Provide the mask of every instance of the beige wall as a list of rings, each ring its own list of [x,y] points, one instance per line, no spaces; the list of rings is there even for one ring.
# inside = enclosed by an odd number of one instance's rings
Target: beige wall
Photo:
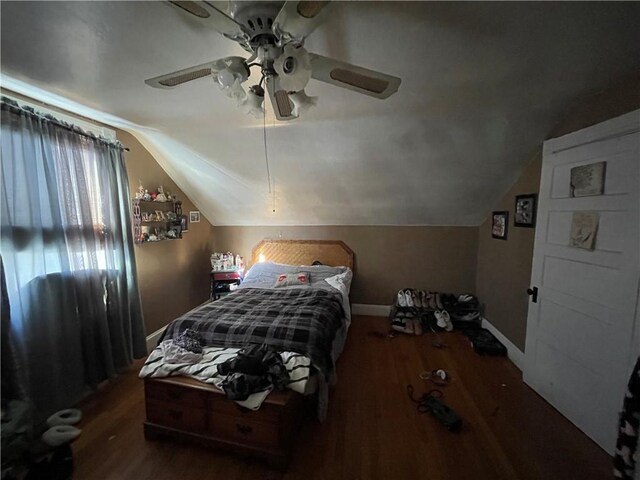
[[[169,323],[170,321],[206,300],[209,295],[209,281],[211,242],[214,237],[212,225],[201,215],[201,222],[189,224],[189,232],[183,234],[183,240],[134,245],[135,251],[138,280],[144,315],[147,334],[152,333]],[[198,210],[176,185],[145,148],[129,133],[117,129],[117,137],[130,151],[124,152],[132,199],[140,181],[149,190],[162,186],[182,201],[183,213],[187,214],[191,210]]]
[[[399,289],[409,287],[451,292],[474,292],[477,245],[477,227],[404,227],[382,226],[330,226],[284,227],[215,227],[214,248],[218,251],[230,251],[241,254],[249,261],[252,249],[261,239],[331,239],[344,241],[355,252],[355,276],[352,286],[351,300],[355,303],[376,304],[390,304]]]
[[[498,211],[505,210],[509,211],[509,220],[507,240],[495,239],[491,236],[491,216],[479,227],[477,274],[477,290],[478,296],[485,306],[485,317],[520,349],[524,351],[528,297],[526,293],[530,280],[535,229],[513,226],[515,196],[521,194],[538,193],[541,167],[541,151],[538,151],[519,179],[506,194],[494,209]]]
[[[525,290],[529,287],[535,229],[513,227],[513,219],[515,196],[519,194],[538,193],[541,167],[541,147],[521,176],[493,210],[506,210],[510,212],[508,237],[506,241],[491,238],[490,215],[479,229],[476,281],[478,296],[485,305],[485,317],[520,349],[524,351],[525,343],[527,314],[529,298]],[[572,132],[640,108],[640,83],[637,76],[627,80],[616,88],[579,99],[549,136],[553,138]]]

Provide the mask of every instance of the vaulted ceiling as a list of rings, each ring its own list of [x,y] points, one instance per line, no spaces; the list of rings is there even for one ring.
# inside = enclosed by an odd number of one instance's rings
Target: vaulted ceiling
[[[70,101],[67,107],[90,107],[95,118],[130,130],[152,152],[163,167],[213,224],[221,225],[351,224],[376,225],[479,225],[516,178],[571,102],[588,92],[610,87],[623,77],[640,70],[640,3],[470,2],[337,2],[328,19],[305,41],[307,50],[402,77],[398,93],[383,101],[310,80],[306,93],[320,97],[318,106],[293,122],[276,123],[270,110],[267,115],[267,141],[271,171],[275,181],[275,214],[267,187],[262,122],[243,113],[207,78],[168,91],[149,88],[143,82],[146,78],[231,55],[248,56],[237,44],[185,17],[163,2],[1,2],[1,66],[4,86],[28,84]]]

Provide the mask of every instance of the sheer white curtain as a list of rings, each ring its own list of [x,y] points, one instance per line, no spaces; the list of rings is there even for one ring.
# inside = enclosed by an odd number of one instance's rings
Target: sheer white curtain
[[[121,145],[104,141],[3,98],[1,132],[1,252],[4,264],[11,317],[11,327],[24,368],[24,384],[36,408],[37,419],[74,403],[89,389],[146,354],[145,336],[136,276],[130,220],[128,183]]]

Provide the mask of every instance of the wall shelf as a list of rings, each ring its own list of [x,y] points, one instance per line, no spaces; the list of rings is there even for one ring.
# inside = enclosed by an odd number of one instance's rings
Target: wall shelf
[[[167,240],[177,240],[182,238],[182,202],[177,200],[162,202],[134,199],[132,202],[132,223],[134,243],[139,244],[155,243]],[[156,220],[142,220],[143,216],[147,219],[147,215],[155,215],[155,211],[161,211],[165,214],[172,211],[176,216],[175,220],[164,219]],[[166,237],[168,231],[174,231],[177,237]],[[154,241],[148,241],[150,235],[155,235],[159,238]]]

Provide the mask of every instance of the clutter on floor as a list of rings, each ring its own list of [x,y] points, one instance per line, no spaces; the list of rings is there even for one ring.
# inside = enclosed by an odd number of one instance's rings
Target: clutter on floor
[[[453,432],[459,431],[462,426],[462,419],[455,411],[445,404],[442,399],[443,395],[442,391],[437,389],[433,389],[425,393],[418,399],[414,398],[414,387],[408,384],[407,391],[410,399],[418,405],[417,408],[419,413],[430,413],[446,428]]]
[[[438,332],[443,331],[449,332],[456,328],[465,328],[470,325],[480,325],[481,317],[481,304],[475,296],[468,294],[455,295],[407,288],[399,291],[392,306],[390,316],[392,330],[411,335],[422,335],[424,331]]]
[[[507,349],[489,330],[477,327],[475,328],[468,328],[462,331],[470,342],[475,352],[481,355],[506,356],[507,354]]]
[[[73,454],[70,443],[81,435],[81,430],[73,426],[81,420],[82,416],[81,411],[76,409],[67,409],[59,411],[50,416],[43,425],[33,426],[31,422],[31,413],[29,409],[29,402],[10,401],[2,411],[2,479],[49,480],[67,480],[71,478],[73,470]]]
[[[448,385],[451,381],[451,376],[446,370],[442,369],[437,369],[430,372],[422,372],[419,376],[422,380],[429,381],[433,383],[438,386],[444,386]]]

